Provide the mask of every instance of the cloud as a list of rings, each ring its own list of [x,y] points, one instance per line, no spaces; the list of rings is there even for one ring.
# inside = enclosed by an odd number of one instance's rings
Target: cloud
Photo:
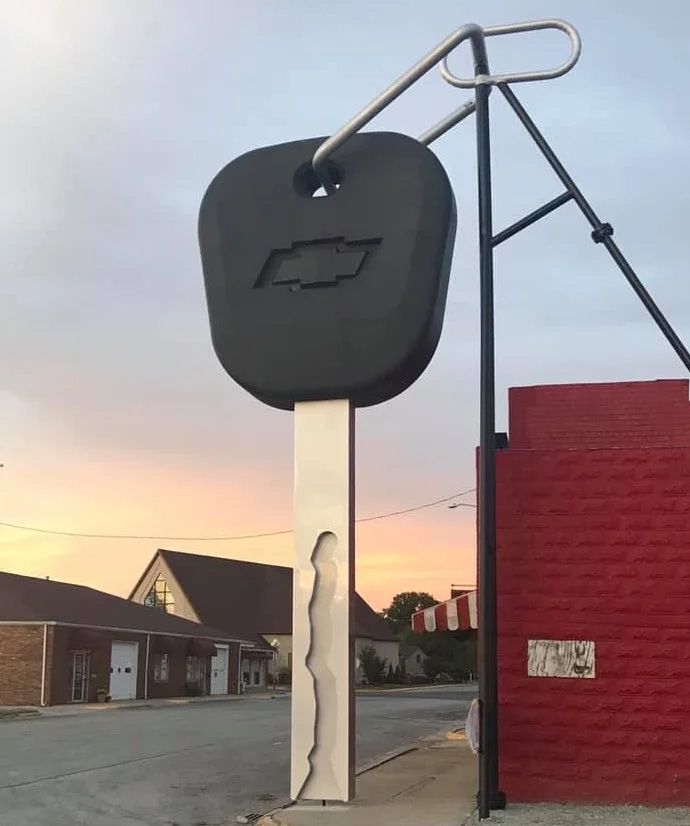
[[[410,0],[399,3],[393,28],[389,5],[355,1],[339,8],[337,28],[327,3],[249,4],[210,0],[196,7],[182,1],[26,0],[7,9],[2,22],[7,66],[0,87],[7,114],[0,138],[4,199],[0,214],[1,278],[0,350],[3,483],[14,492],[4,500],[5,517],[125,532],[144,526],[169,533],[190,525],[240,533],[290,521],[292,443],[290,415],[269,410],[248,397],[223,374],[211,349],[196,235],[197,210],[206,185],[225,162],[255,146],[331,132],[469,15],[488,23],[515,19],[515,4],[494,2],[489,21],[484,6],[460,10],[451,0],[423,6]],[[688,8],[660,0],[651,23],[646,4],[579,4],[533,0],[520,5],[520,18],[562,15],[580,26],[586,43],[580,65],[564,80],[518,88],[519,95],[603,219],[613,222],[623,250],[686,339],[690,292],[685,288],[688,109],[684,105]],[[683,375],[677,360],[603,250],[591,243],[588,226],[570,204],[497,250],[496,287],[499,429],[506,428],[506,388],[521,384]],[[361,513],[383,512],[448,495],[473,484],[477,435],[478,313],[474,132],[470,121],[433,145],[455,184],[460,229],[444,331],[435,360],[414,388],[388,404],[358,414],[358,500]],[[492,97],[496,229],[507,224],[559,193],[560,185],[496,93]],[[404,532],[362,531],[361,562],[364,580],[383,590],[385,561],[398,552],[410,571],[434,584],[464,563],[454,550],[472,554],[472,521],[447,523],[435,510],[407,545]],[[375,127],[418,134],[467,98],[430,75],[379,117]],[[496,66],[551,65],[563,58],[563,42],[538,36],[490,42]],[[91,562],[89,547],[78,542],[47,545],[35,540],[31,553],[48,553],[73,574],[107,583],[109,576]],[[265,545],[270,558],[290,562],[290,542]],[[153,549],[137,546],[127,557],[133,567]],[[453,57],[453,69],[467,72],[465,53]],[[415,569],[419,547],[435,552]],[[657,66],[674,64],[659,83]]]

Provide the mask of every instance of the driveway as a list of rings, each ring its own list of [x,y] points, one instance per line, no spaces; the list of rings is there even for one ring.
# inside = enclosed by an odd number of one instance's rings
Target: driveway
[[[35,718],[0,723],[0,826],[207,826],[235,822],[237,816],[267,809],[289,796],[289,698],[271,699],[247,697],[237,700],[152,708],[142,707]],[[357,701],[358,737],[358,765],[363,765],[390,751],[457,724],[464,716],[475,691],[467,686],[358,695]]]

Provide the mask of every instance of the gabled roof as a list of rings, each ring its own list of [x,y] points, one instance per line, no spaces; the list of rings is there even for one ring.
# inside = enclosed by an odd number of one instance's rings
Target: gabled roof
[[[412,645],[401,642],[399,652],[401,657],[406,658],[416,653],[425,654],[419,646]]]
[[[0,622],[32,623],[40,622],[135,631],[211,639],[218,641],[237,641],[236,637],[224,631],[168,614],[92,588],[50,580],[0,572]]]
[[[292,600],[293,568],[160,549],[158,552],[169,568],[201,622],[245,637],[260,634],[292,635]],[[354,597],[354,632],[357,637],[381,641],[398,641],[388,625],[358,594]]]

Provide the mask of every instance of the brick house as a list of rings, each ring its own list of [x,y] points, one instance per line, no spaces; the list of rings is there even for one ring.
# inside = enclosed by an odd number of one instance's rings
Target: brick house
[[[265,686],[273,670],[274,656],[279,671],[292,669],[293,568],[159,549],[130,593],[130,599],[141,604],[156,604],[179,616],[232,632],[252,642],[254,647],[242,647],[240,672],[244,682],[251,687]],[[357,593],[354,602],[354,629],[356,654],[366,647],[373,647],[379,656],[395,667],[399,664],[398,640],[387,624]]]
[[[113,699],[157,698],[212,693],[225,694],[239,692],[238,667],[240,646],[251,646],[251,642],[237,639],[228,634],[85,587],[0,572],[0,705],[25,706],[43,706],[75,702],[96,702],[99,689],[109,692]]]
[[[659,381],[513,388],[509,393],[509,444],[497,454],[497,548],[500,760],[500,782],[510,801],[563,801],[690,805],[690,455],[690,411],[688,380]]]

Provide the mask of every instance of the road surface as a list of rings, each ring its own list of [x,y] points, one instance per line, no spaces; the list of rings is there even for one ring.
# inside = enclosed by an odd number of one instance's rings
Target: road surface
[[[234,822],[238,816],[268,809],[286,799],[289,793],[289,750],[290,698],[274,699],[245,697],[241,699],[155,708],[139,707],[0,722],[0,826],[212,826]],[[463,720],[475,691],[469,687],[448,687],[399,692],[360,694],[357,699],[358,766],[422,737],[444,731]]]

